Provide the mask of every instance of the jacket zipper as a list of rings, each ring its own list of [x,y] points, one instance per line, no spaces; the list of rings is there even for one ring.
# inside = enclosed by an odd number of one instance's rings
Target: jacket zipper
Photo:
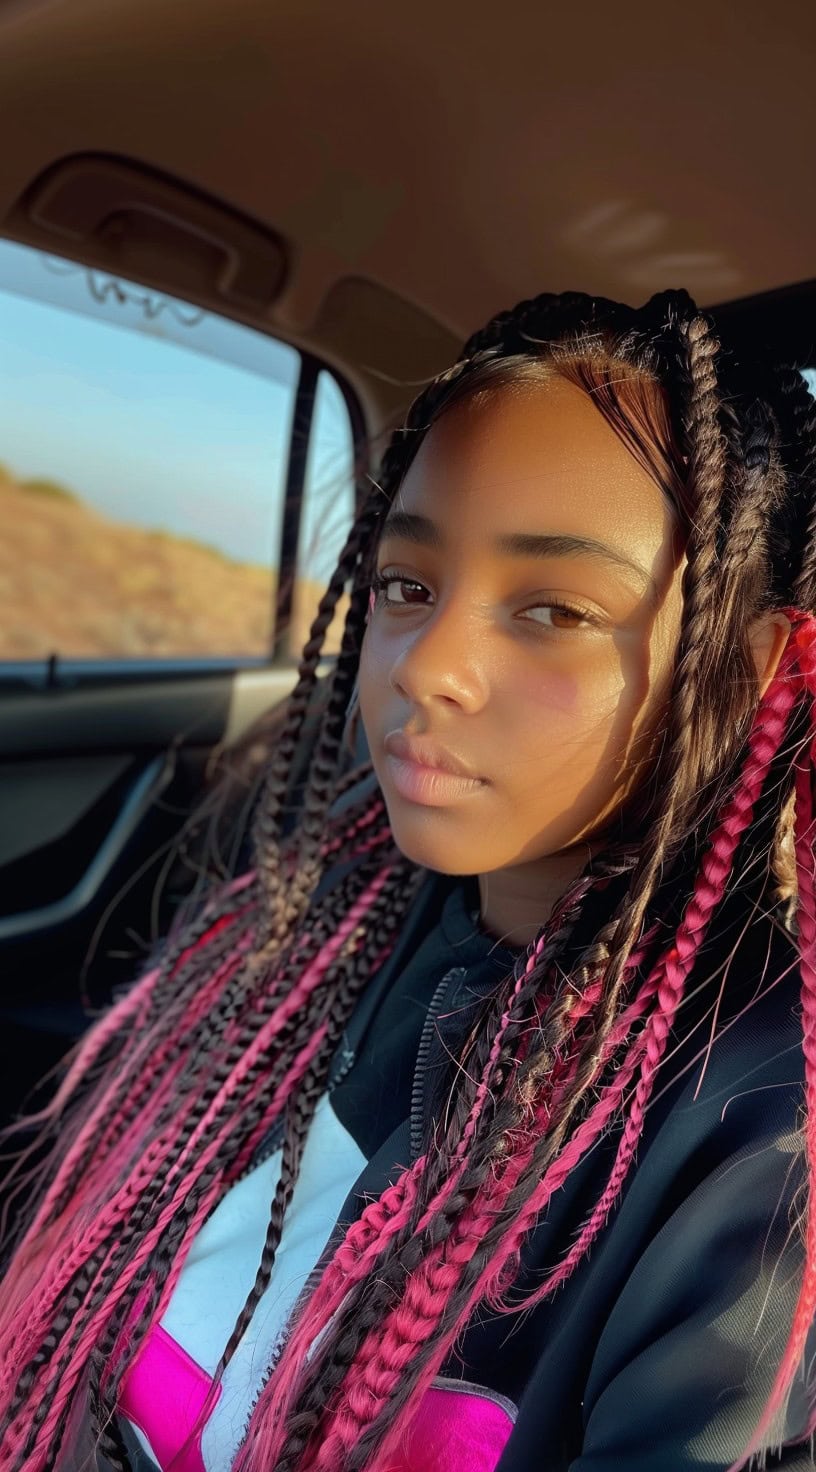
[[[434,991],[425,1019],[418,1049],[412,1086],[410,1108],[410,1156],[412,1162],[421,1154],[423,1121],[422,1114],[425,1074],[436,1022],[452,981],[466,975],[467,968],[459,966],[450,969],[443,975]],[[283,1138],[283,1128],[280,1120],[273,1129],[267,1143],[231,1185],[236,1185],[259,1166],[266,1162],[280,1146]],[[341,1064],[331,1079],[328,1090],[329,1094],[344,1080],[356,1062],[356,1054],[347,1046],[343,1051]]]
[[[243,1445],[256,1404],[278,1364],[288,1339],[291,1326],[294,1322],[296,1311],[320,1280],[325,1265],[322,1254],[309,1274],[290,1312],[272,1352],[271,1360],[264,1372],[260,1385],[251,1401],[242,1435],[233,1455],[237,1454],[238,1449]],[[347,1045],[343,1051],[341,1063],[331,1079],[328,1094],[332,1092],[348,1074],[356,1061],[356,1055]],[[258,1166],[264,1163],[279,1147],[283,1131],[277,1128],[267,1147],[245,1170],[238,1179],[242,1179]]]
[[[411,1095],[410,1116],[410,1159],[412,1163],[418,1158],[422,1151],[424,1086],[426,1070],[436,1024],[452,981],[465,975],[467,967],[453,967],[445,973],[436,987],[425,1019],[418,1049]]]

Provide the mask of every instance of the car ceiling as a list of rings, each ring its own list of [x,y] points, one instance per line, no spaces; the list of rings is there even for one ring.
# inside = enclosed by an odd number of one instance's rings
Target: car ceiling
[[[812,0],[770,5],[766,1],[555,5],[414,0],[410,7],[376,0],[25,0],[0,0],[0,219],[7,215],[32,179],[56,159],[90,150],[118,154],[161,169],[220,198],[281,234],[290,258],[284,287],[261,325],[321,350],[370,384],[423,373],[487,315],[541,289],[583,289],[636,302],[663,287],[685,284],[705,305],[812,278],[816,221],[813,174],[816,20]]]

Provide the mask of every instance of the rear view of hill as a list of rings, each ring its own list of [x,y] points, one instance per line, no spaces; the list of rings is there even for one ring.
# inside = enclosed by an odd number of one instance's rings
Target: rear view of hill
[[[148,658],[262,655],[268,652],[276,577],[272,569],[232,561],[217,550],[163,531],[144,529],[117,522],[93,510],[70,491],[46,480],[19,481],[0,469],[0,660],[38,660],[56,654],[63,658]],[[304,642],[322,587],[303,582],[299,585],[294,631],[295,649]]]

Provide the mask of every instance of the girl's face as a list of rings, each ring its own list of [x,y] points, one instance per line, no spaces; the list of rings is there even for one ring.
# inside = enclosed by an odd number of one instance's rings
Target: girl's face
[[[645,771],[657,722],[665,702],[680,625],[682,549],[676,521],[661,492],[579,388],[557,379],[483,393],[453,406],[427,433],[383,529],[376,568],[382,583],[362,646],[359,709],[398,848],[421,866],[452,874],[482,874],[546,860],[597,833]],[[419,756],[465,768],[471,778],[436,773],[407,759],[413,741]]]

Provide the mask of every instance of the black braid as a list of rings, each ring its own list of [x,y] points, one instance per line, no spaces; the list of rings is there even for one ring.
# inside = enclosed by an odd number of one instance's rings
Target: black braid
[[[397,1260],[393,1267],[389,1263],[378,1268],[376,1289],[371,1289],[364,1307],[359,1301],[361,1294],[351,1294],[348,1307],[349,1329],[343,1353],[344,1306],[338,1313],[338,1334],[334,1342],[331,1362],[302,1395],[292,1418],[283,1467],[296,1465],[296,1446],[302,1449],[314,1429],[314,1416],[322,1411],[333,1384],[339,1384],[363,1334],[361,1318],[372,1312],[372,1328],[380,1313],[383,1290],[389,1293],[409,1269],[402,1254],[395,1253]],[[717,430],[715,391],[706,372],[708,329],[703,323],[688,329],[689,345],[690,420],[689,433],[697,478],[708,491],[707,514],[704,524],[698,523],[697,556],[691,555],[692,575],[711,552],[705,536],[717,519],[722,477],[711,479],[706,458]],[[580,1075],[581,1093],[585,1092],[596,1071],[597,1049],[613,1022],[623,963],[636,937],[654,885],[654,878],[665,855],[665,840],[654,843],[654,856],[648,868],[640,863],[640,893],[636,868],[631,890],[611,932],[615,939],[610,949],[613,963],[617,959],[618,969],[605,1006],[606,1025],[586,1047]],[[466,345],[465,353],[471,357],[498,341],[496,324],[490,324],[484,337],[478,334]],[[521,314],[527,331],[537,313],[541,326],[551,303],[547,298],[545,303],[524,303]],[[478,1151],[473,1151],[473,1188],[478,1184],[479,1172],[487,1169],[487,1158],[474,1165]],[[421,419],[427,412],[427,390],[417,403],[414,417]],[[674,741],[678,749],[687,744],[687,727],[682,727]],[[506,1122],[509,1130],[517,1122],[518,1105],[515,1101]],[[553,1044],[563,1022],[563,1014],[553,1021]],[[695,605],[691,617],[692,634],[701,620]],[[670,752],[676,769],[683,765],[678,752]],[[505,344],[510,334],[506,319],[501,321]],[[455,1209],[449,1201],[445,1216],[454,1221]],[[406,1249],[409,1264],[417,1248],[409,1244]],[[670,830],[673,814],[666,813],[665,830]],[[448,391],[447,383],[441,391],[445,397]]]
[[[327,970],[320,1006],[313,1015],[297,1016],[295,1033],[285,1053],[292,1058],[309,1040],[316,1027],[327,1021],[329,1030],[320,1051],[290,1102],[284,1160],[272,1208],[264,1253],[253,1287],[241,1312],[217,1373],[219,1377],[235,1350],[270,1279],[282,1228],[284,1213],[296,1181],[308,1126],[323,1090],[335,1048],[361,990],[371,976],[366,956],[381,953],[391,942],[424,874],[402,860],[372,907],[365,937],[351,937],[345,956],[336,960]],[[146,1265],[127,1298],[132,1301],[149,1277],[154,1305],[174,1260],[179,1244],[197,1208],[197,1200],[218,1168],[216,1160],[205,1175],[198,1179],[195,1202],[176,1216],[153,1261]],[[107,1400],[113,1404],[127,1366],[123,1360],[108,1387]],[[127,1307],[124,1302],[106,1334],[106,1348],[110,1351]],[[263,1106],[257,1106],[246,1115],[244,1134],[251,1134]],[[349,901],[347,893],[338,909],[340,914],[347,912]],[[142,1317],[150,1319],[151,1305]]]
[[[321,876],[320,847],[325,837],[327,811],[336,795],[336,781],[342,754],[342,743],[349,700],[356,680],[369,597],[369,584],[367,578],[353,587],[339,655],[333,677],[329,702],[311,764],[309,789],[299,827],[299,859],[304,888],[310,892]]]
[[[120,1429],[116,1412],[106,1412],[101,1396],[100,1383],[106,1368],[106,1361],[98,1348],[91,1354],[89,1388],[89,1403],[91,1427],[96,1429],[97,1447],[114,1472],[133,1472],[127,1448]],[[53,1464],[57,1461],[59,1449],[56,1444],[52,1452]]]
[[[326,1037],[319,1053],[305,1075],[302,1083],[287,1105],[281,1171],[272,1205],[262,1256],[253,1286],[240,1313],[215,1373],[216,1384],[238,1346],[271,1279],[275,1258],[282,1234],[284,1217],[297,1181],[308,1131],[325,1087],[327,1075],[339,1040],[367,977],[362,965],[348,976],[343,965],[335,964],[327,973],[327,985],[336,978],[339,984],[324,1012],[324,1021],[328,1024]],[[383,948],[394,935],[401,916],[394,906],[392,892],[387,889],[369,913],[370,943]],[[406,902],[410,901],[423,877],[423,872],[404,864],[399,872],[399,883],[406,886]],[[313,1029],[301,1029],[303,1035],[292,1051],[305,1043]]]
[[[315,1431],[330,1397],[340,1386],[364,1334],[379,1323],[421,1255],[421,1242],[415,1235],[417,1222],[450,1171],[450,1150],[440,1142],[431,1153],[419,1196],[406,1227],[391,1240],[388,1261],[379,1265],[372,1281],[361,1283],[349,1294],[336,1313],[333,1350],[330,1361],[322,1362],[319,1356],[308,1374],[288,1424],[288,1435],[278,1460],[278,1472],[291,1472]],[[499,1089],[508,1064],[518,1046],[519,1032],[528,1022],[529,1000],[541,991],[542,982],[574,932],[588,888],[617,869],[613,859],[608,870],[599,868],[593,881],[583,875],[575,881],[557,909],[548,940],[515,1005],[513,1014],[520,1025],[510,1028],[493,1077],[493,1087]],[[448,1135],[454,1142],[473,1101],[475,1087],[489,1056],[498,1023],[505,1008],[512,975],[487,1005],[491,1025],[479,1036],[476,1052],[464,1060],[462,1093],[457,1097]],[[482,1183],[491,1165],[493,1122],[488,1110],[475,1135],[463,1184],[433,1227],[435,1246],[455,1227],[462,1200]],[[507,1131],[518,1122],[519,1107],[515,1098],[505,1102],[504,1123]],[[546,1019],[549,1028],[556,1033],[556,1017]]]
[[[22,1373],[6,1419],[9,1425],[29,1394],[38,1370],[60,1349],[59,1360],[66,1363],[83,1327],[83,1308],[92,1312],[96,1303],[103,1301],[108,1288],[113,1285],[129,1255],[128,1242],[122,1242],[106,1265],[109,1243],[104,1243],[79,1269],[68,1286],[61,1310],[38,1352]],[[129,1224],[130,1240],[139,1235],[143,1223],[147,1223],[162,1193],[166,1176],[184,1141],[180,1142],[134,1205]],[[174,1220],[161,1246],[169,1272],[174,1255],[174,1247],[182,1238],[189,1222],[195,1214],[202,1191],[213,1177],[217,1160],[186,1199],[184,1208]],[[222,1058],[220,1066],[206,1073],[191,1126],[200,1118],[243,1050],[239,1043]],[[347,886],[358,888],[380,865],[372,863],[359,874],[350,875],[340,901],[340,914],[345,914],[351,901]],[[52,1394],[41,1397],[29,1439],[29,1449],[52,1403],[59,1381],[54,1381]],[[149,1263],[133,1284],[130,1293],[122,1300],[121,1313],[125,1311],[150,1272]],[[106,1345],[108,1352],[112,1349],[117,1323],[112,1321]],[[394,904],[392,892],[391,909],[396,924],[403,907]],[[245,1081],[245,1088],[263,1065],[260,1061]],[[170,1101],[164,1112],[165,1117],[172,1115],[174,1104]],[[412,888],[403,884],[401,888],[407,900]],[[93,1301],[89,1301],[89,1292],[95,1283]],[[239,1094],[233,1104],[234,1109],[240,1102]],[[207,1021],[212,1025],[212,1013]]]
[[[692,745],[698,729],[696,705],[710,637],[719,569],[716,551],[716,533],[726,475],[725,442],[719,424],[719,408],[714,359],[718,347],[709,324],[698,316],[683,324],[681,331],[687,347],[686,371],[688,394],[685,421],[690,477],[695,493],[695,518],[688,538],[683,585],[684,609],[661,766],[668,779],[662,804],[647,833],[620,918],[620,927],[612,951],[609,982],[613,1000],[624,962],[638,936],[659,872],[666,874],[670,836],[688,795],[689,767],[697,757]]]
[[[713,590],[717,583],[715,540],[726,476],[725,441],[719,423],[719,407],[711,360],[716,347],[706,322],[694,317],[681,325],[687,346],[688,407],[686,429],[692,478],[696,494],[696,517],[688,557],[686,610],[672,709],[675,727],[669,732],[667,769],[675,775],[651,852],[642,856],[621,910],[599,944],[599,960],[608,954],[610,979],[602,1021],[585,1046],[572,1099],[573,1111],[597,1074],[598,1050],[614,1020],[624,961],[638,935],[658,874],[667,857],[667,837],[674,825],[688,759],[690,711],[695,695],[694,662],[711,616]],[[330,1366],[326,1366],[294,1409],[283,1467],[294,1466],[334,1385],[340,1383],[364,1332],[360,1317],[372,1314],[371,1328],[376,1322],[374,1294],[362,1305],[356,1300],[345,1344],[341,1322],[333,1346]],[[377,1284],[391,1291],[409,1269],[417,1248],[409,1243],[394,1265],[379,1265]],[[477,1163],[478,1149],[471,1151],[472,1172],[467,1170],[455,1202],[449,1201],[443,1216],[453,1223],[468,1187],[476,1190],[485,1161]],[[467,345],[466,352],[479,352],[486,341],[478,336]],[[565,1116],[556,1135],[563,1139],[570,1120]],[[511,1129],[517,1118],[517,1102],[507,1123]],[[551,1137],[551,1148],[557,1148],[556,1136]],[[342,1308],[337,1320],[346,1318]],[[678,320],[684,303],[679,301]],[[445,1230],[437,1221],[436,1231]]]
[[[263,929],[263,949],[279,944],[289,935],[293,924],[302,917],[304,903],[308,901],[302,890],[293,896],[289,885],[285,892],[279,848],[279,824],[290,769],[316,683],[318,665],[326,634],[343,591],[358,567],[362,548],[366,548],[379,513],[377,498],[372,495],[351,530],[327,589],[322,597],[299,663],[297,684],[289,699],[287,721],[280,735],[255,818],[254,837],[258,875],[266,912],[266,920]],[[359,603],[352,597],[343,638],[345,655],[335,672],[330,699],[335,714],[334,696],[347,681],[349,657],[347,636],[350,624],[359,629]],[[348,704],[349,685],[342,710]],[[306,802],[311,800],[307,789]]]
[[[149,1079],[134,1078],[125,1065],[134,1054],[140,1038],[129,1028],[119,1038],[118,1085],[113,1094],[105,1117],[101,1117],[87,1144],[86,1154],[91,1157],[103,1136],[107,1139],[107,1150],[113,1149],[131,1124],[150,1085]],[[188,1003],[190,989],[200,985],[199,961],[192,956],[184,966],[174,972],[174,966],[187,947],[183,946],[173,951],[163,966],[166,976],[166,986],[158,1000],[154,998],[147,1024],[158,1013],[169,1025],[182,1014]],[[83,1161],[77,1160],[46,1220],[46,1225],[57,1218],[71,1198],[83,1170]],[[190,943],[200,940],[217,920],[235,911],[236,899],[226,896],[208,912],[207,922],[197,922]],[[208,946],[208,962],[213,969],[235,944],[235,927],[228,927]],[[178,1031],[171,1034],[173,1040],[168,1055],[168,1066],[181,1055],[189,1041],[187,1035]],[[72,1141],[75,1132],[66,1130],[62,1142],[65,1147]],[[234,983],[233,990],[236,994],[246,988],[242,978]],[[164,1117],[171,1117],[173,1107],[169,1105]],[[77,1128],[82,1121],[79,1115],[74,1123]],[[53,1160],[52,1169],[59,1161]]]

